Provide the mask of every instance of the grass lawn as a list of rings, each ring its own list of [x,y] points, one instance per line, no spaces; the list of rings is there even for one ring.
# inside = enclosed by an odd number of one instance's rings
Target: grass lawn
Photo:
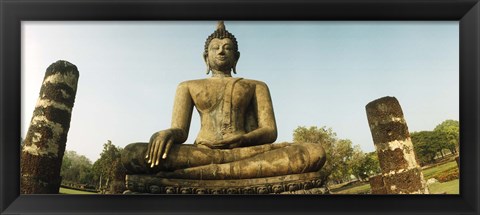
[[[429,190],[431,194],[442,194],[446,192],[446,194],[459,194],[459,179],[456,179],[454,180],[442,183],[436,183],[429,185]]]
[[[458,169],[457,165],[455,161],[451,161],[432,168],[429,168],[422,171],[424,176],[425,180],[427,180],[436,176],[437,174],[454,169]]]
[[[76,190],[60,187],[60,189],[59,193],[62,194],[99,194],[94,192],[89,192]]]

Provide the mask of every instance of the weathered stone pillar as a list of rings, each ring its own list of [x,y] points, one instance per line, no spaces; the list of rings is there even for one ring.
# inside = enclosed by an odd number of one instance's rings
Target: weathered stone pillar
[[[370,128],[382,171],[382,179],[387,194],[426,194],[428,191],[420,166],[417,164],[407,125],[400,105],[396,98],[392,97],[384,97],[368,103],[366,107],[367,116]]]
[[[376,175],[369,178],[369,181],[371,189],[371,194],[387,194],[387,193],[383,179],[383,177],[380,173],[380,175]]]
[[[79,74],[76,66],[66,61],[57,61],[48,67],[46,72],[40,92],[39,98],[36,105],[28,132],[27,132],[24,145],[22,149],[20,166],[21,178],[20,186],[21,194],[53,194],[58,193],[61,181],[60,174],[60,170],[65,149],[72,111],[76,94]]]

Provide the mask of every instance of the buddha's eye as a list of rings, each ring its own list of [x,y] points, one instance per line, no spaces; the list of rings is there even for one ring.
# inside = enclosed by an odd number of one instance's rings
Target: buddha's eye
[[[219,46],[215,45],[216,46],[212,46],[211,49],[214,50],[218,50],[219,48]]]

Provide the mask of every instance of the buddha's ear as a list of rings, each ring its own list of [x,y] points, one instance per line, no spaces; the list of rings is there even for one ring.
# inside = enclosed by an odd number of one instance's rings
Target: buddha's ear
[[[237,51],[236,56],[236,60],[235,60],[233,65],[232,70],[234,74],[238,74],[236,72],[236,66],[240,57],[240,52]]]
[[[203,55],[204,60],[206,64],[206,74],[208,75],[210,71],[210,66],[208,60],[208,53],[204,52]]]
[[[206,63],[207,63],[208,55],[208,53],[206,52],[203,53],[203,58]]]

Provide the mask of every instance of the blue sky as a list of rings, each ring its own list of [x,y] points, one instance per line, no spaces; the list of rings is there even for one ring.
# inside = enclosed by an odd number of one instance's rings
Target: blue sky
[[[366,152],[375,151],[367,121],[364,105],[382,96],[395,96],[400,102],[410,131],[431,130],[438,124],[447,119],[459,120],[459,26],[457,21],[427,22],[423,21],[395,22],[291,21],[287,22],[257,21],[225,21],[226,28],[237,37],[241,54],[237,69],[237,77],[260,80],[268,84],[272,96],[279,134],[277,142],[291,141],[293,130],[299,126],[330,126],[340,139],[350,139]],[[78,88],[67,144],[67,150],[74,150],[94,161],[98,158],[105,142],[110,139],[115,145],[123,147],[131,142],[146,142],[154,132],[169,128],[176,85],[185,80],[207,78],[202,54],[205,40],[215,29],[216,21],[82,22],[56,22],[22,21],[22,138],[25,137],[46,69],[52,63],[58,60],[66,60],[76,65],[80,73]],[[187,143],[193,143],[199,128],[199,117],[195,111]]]

